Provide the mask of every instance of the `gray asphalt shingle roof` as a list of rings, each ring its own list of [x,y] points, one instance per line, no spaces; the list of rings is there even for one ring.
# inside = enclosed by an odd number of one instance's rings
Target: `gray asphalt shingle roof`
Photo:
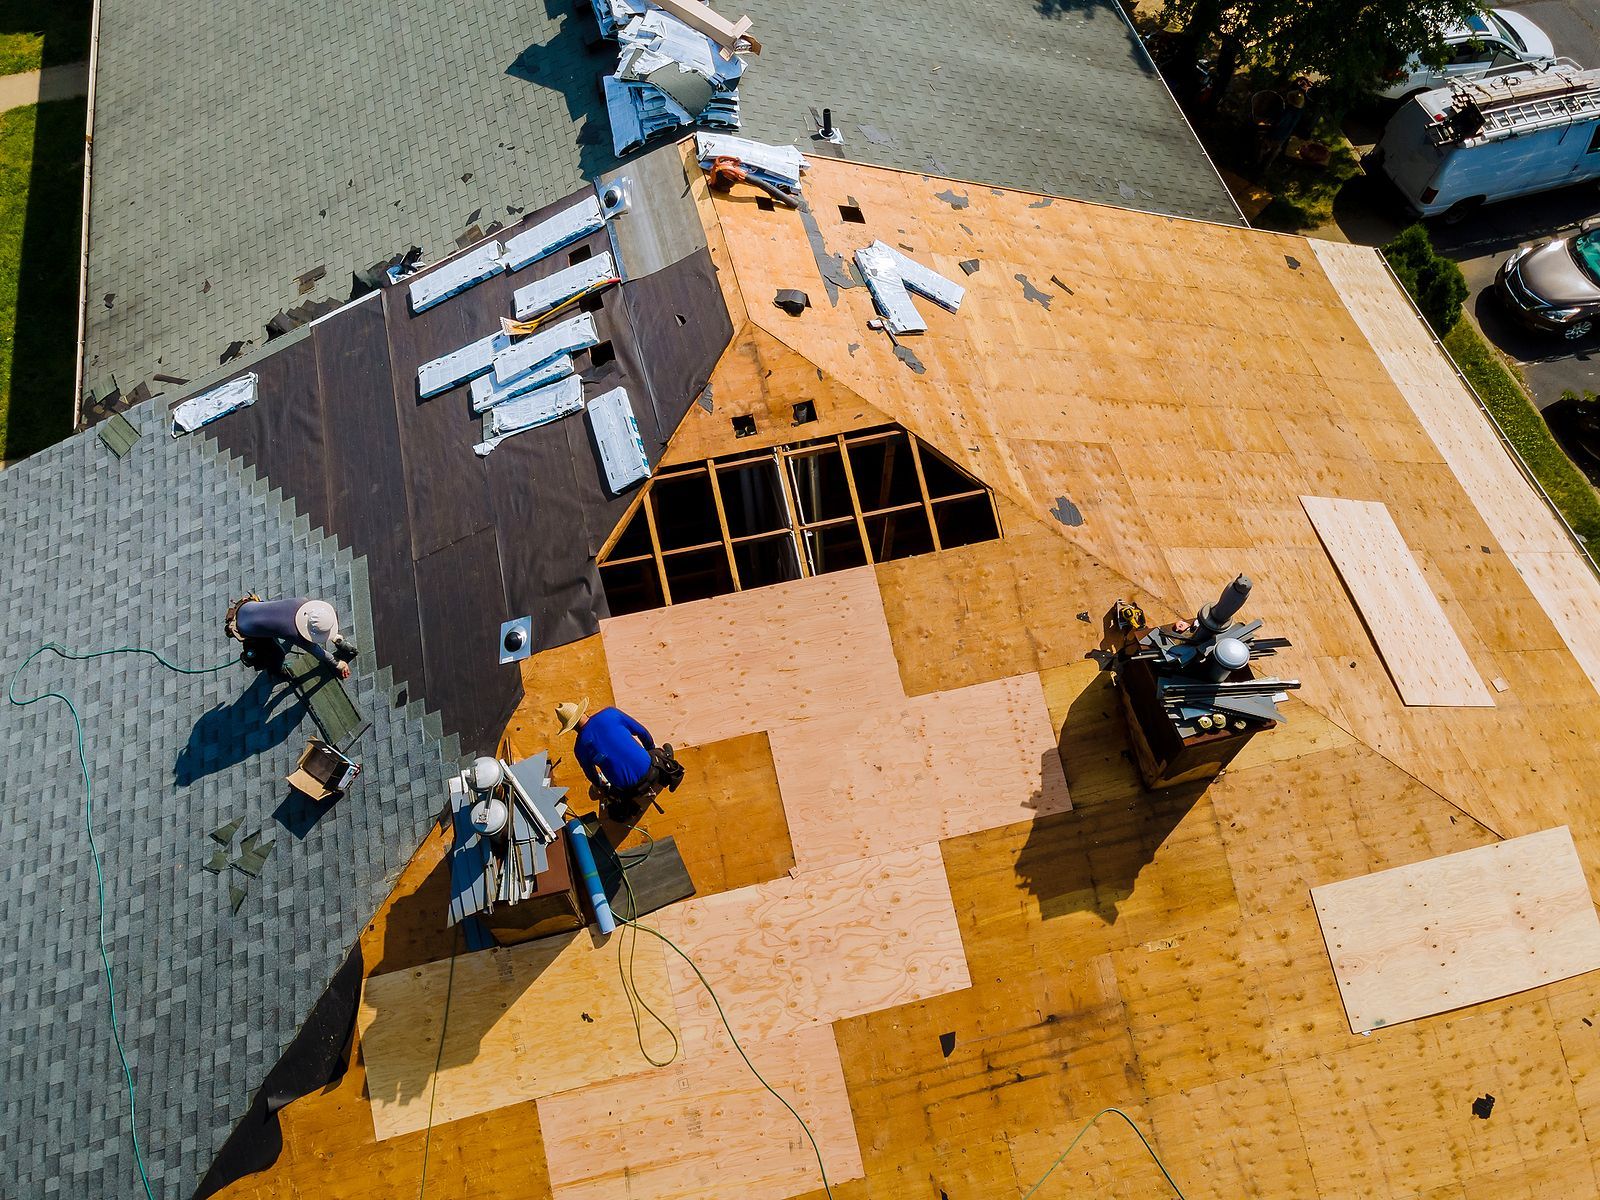
[[[85,378],[113,373],[125,389],[159,372],[189,378],[214,365],[229,342],[259,340],[271,315],[302,300],[296,278],[321,266],[328,273],[311,294],[345,296],[349,274],[418,242],[432,260],[452,249],[457,235],[545,197],[565,194],[615,163],[597,78],[615,62],[614,47],[584,48],[594,26],[584,0],[510,6],[485,0],[401,0],[378,8],[339,0],[317,6],[183,4],[174,0],[103,0],[100,22]],[[810,144],[810,108],[831,107],[846,138],[844,156],[876,164],[1222,221],[1239,220],[1224,188],[1111,0],[924,0],[920,2],[751,0],[744,5],[766,50],[752,59],[740,91],[747,137]]]
[[[139,1131],[158,1196],[189,1195],[441,807],[457,749],[417,707],[394,709],[386,672],[356,675],[352,695],[374,725],[357,746],[364,779],[306,829],[315,812],[287,804],[284,780],[312,727],[292,701],[273,703],[264,684],[236,667],[215,675],[179,677],[138,656],[69,663],[47,656],[32,664],[18,687],[24,696],[58,685],[80,704],[95,792],[94,826],[105,868],[110,951],[139,1102]],[[262,484],[203,439],[166,437],[162,411],[145,404],[129,414],[145,435],[120,461],[92,433],[75,437],[0,474],[0,668],[6,678],[35,646],[50,639],[80,650],[140,642],[187,664],[218,663],[233,655],[219,623],[229,600],[250,587],[268,595],[325,595],[370,639],[365,562],[338,551]],[[17,710],[0,702],[0,810],[6,814],[0,841],[0,1151],[7,1197],[140,1196],[97,950],[95,888],[68,714],[54,702]],[[218,847],[208,834],[234,819],[242,822],[229,850],[237,859],[246,835],[261,829],[274,846],[258,877],[202,869]],[[235,913],[228,890],[240,884],[247,894]]]

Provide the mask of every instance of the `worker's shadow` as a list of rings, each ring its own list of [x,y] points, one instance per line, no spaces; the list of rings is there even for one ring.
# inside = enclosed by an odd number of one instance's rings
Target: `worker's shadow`
[[[1101,675],[1071,703],[1057,749],[1071,797],[1072,810],[1033,820],[1013,866],[1018,882],[1034,897],[1043,921],[1081,911],[1095,914],[1106,926],[1116,923],[1123,903],[1133,895],[1141,874],[1209,787],[1209,780],[1152,791],[1145,790],[1136,767],[1115,691],[1108,676]],[[1047,760],[1041,766],[1045,781],[1052,775]]]
[[[174,764],[174,783],[182,788],[217,772],[225,770],[278,745],[290,737],[305,717],[305,706],[288,684],[274,692],[275,680],[259,673],[243,693],[229,705],[218,705],[200,717]]]

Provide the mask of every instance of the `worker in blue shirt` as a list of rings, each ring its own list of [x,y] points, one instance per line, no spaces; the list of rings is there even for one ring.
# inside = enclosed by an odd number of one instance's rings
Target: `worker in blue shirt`
[[[555,706],[560,733],[577,732],[575,755],[588,780],[606,797],[606,815],[619,820],[631,819],[664,788],[675,791],[685,772],[675,759],[670,743],[658,747],[646,727],[616,707],[607,707],[586,716],[587,700],[577,703],[566,701]]]

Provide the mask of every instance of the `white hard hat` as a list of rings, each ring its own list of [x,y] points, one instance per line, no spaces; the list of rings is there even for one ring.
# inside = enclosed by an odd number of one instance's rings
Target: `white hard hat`
[[[503,781],[504,771],[499,761],[494,757],[483,756],[476,759],[472,768],[473,787],[478,791],[488,791],[496,787]]]
[[[498,798],[489,797],[478,802],[471,811],[471,819],[474,827],[484,834],[492,836],[501,832],[506,826],[509,815],[506,805]]]

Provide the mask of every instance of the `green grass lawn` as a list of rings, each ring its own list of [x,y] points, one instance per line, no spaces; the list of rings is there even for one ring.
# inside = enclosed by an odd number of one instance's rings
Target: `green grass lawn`
[[[12,110],[0,115],[0,460],[22,458],[63,438],[71,431],[76,350],[85,101],[79,98]]]
[[[1600,499],[1587,479],[1569,459],[1522,388],[1469,321],[1463,318],[1443,340],[1449,353],[1488,407],[1518,453],[1569,523],[1590,548],[1591,556],[1600,551]]]
[[[87,58],[93,0],[0,0],[0,75],[18,73],[50,66],[81,61]]]

